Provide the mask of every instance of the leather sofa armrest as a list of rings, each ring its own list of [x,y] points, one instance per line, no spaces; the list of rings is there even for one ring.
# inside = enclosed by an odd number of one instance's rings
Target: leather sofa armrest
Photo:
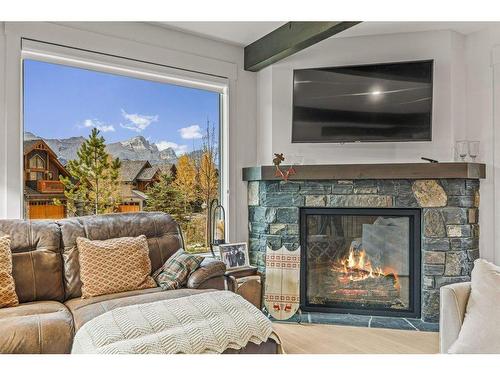
[[[229,275],[228,276],[226,272],[225,279],[226,288],[224,289],[234,292],[236,292],[238,287],[237,279],[233,276]]]
[[[463,283],[457,283],[444,286],[440,288],[440,327],[439,331],[440,339],[440,353],[447,353],[450,347],[457,339],[464,319],[467,303],[470,295],[471,287],[471,282],[465,282]]]
[[[235,278],[239,278],[256,275],[258,274],[258,268],[254,266],[246,266],[248,267],[239,268],[228,270],[226,272],[226,276],[231,276]]]
[[[187,287],[191,289],[197,289],[208,280],[213,278],[220,277],[224,278],[224,275],[226,271],[226,265],[222,261],[211,258],[205,258],[198,269],[191,274],[188,279],[187,283]]]

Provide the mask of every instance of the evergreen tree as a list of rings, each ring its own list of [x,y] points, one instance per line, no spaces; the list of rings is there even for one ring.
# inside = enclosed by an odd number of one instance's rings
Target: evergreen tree
[[[173,182],[178,189],[182,195],[183,202],[184,206],[184,213],[187,214],[188,212],[188,208],[195,200],[197,196],[196,191],[197,185],[196,177],[197,173],[195,163],[188,155],[184,154],[178,158],[175,178]]]
[[[105,141],[103,137],[99,135],[99,130],[93,128],[89,137],[81,146],[77,152],[77,159],[68,161],[67,169],[71,177],[59,177],[65,188],[64,193],[67,199],[67,210],[74,215],[89,214],[95,215],[114,211],[119,205],[121,200],[120,189],[117,188],[121,163],[118,158],[114,159],[105,151]]]
[[[173,183],[173,179],[168,173],[162,173],[159,178],[159,181],[149,186],[146,191],[147,197],[145,211],[158,211],[168,213],[180,224],[184,224],[186,221],[183,202],[183,195]]]

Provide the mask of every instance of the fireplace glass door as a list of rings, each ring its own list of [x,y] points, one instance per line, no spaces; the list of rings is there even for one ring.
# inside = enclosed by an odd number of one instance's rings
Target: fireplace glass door
[[[420,210],[380,209],[302,209],[301,216],[302,261],[301,288],[301,300],[303,309],[307,311],[327,311],[382,315],[419,316],[420,280],[419,274],[420,232]]]

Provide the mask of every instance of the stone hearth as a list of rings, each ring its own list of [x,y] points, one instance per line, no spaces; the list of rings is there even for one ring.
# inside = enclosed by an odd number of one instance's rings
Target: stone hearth
[[[249,243],[250,261],[265,273],[265,259],[266,245],[276,250],[283,245],[289,248],[297,248],[300,242],[299,207],[369,208],[420,208],[422,220],[421,227],[422,272],[421,313],[422,319],[427,322],[436,322],[439,318],[439,288],[444,285],[469,280],[474,260],[479,257],[479,229],[478,222],[479,210],[479,175],[477,178],[413,179],[354,179],[340,180],[336,179],[277,181],[279,180],[252,180],[248,182],[249,228]]]

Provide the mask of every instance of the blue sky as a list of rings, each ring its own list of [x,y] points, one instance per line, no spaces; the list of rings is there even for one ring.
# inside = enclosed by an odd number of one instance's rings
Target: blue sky
[[[132,78],[31,60],[24,60],[24,129],[44,138],[66,138],[74,136],[88,136],[92,127],[98,127],[108,143],[124,140],[141,134],[149,141],[158,145],[160,149],[171,147],[179,154],[199,147],[206,125],[207,117],[217,130],[219,126],[219,94],[207,91]]]

